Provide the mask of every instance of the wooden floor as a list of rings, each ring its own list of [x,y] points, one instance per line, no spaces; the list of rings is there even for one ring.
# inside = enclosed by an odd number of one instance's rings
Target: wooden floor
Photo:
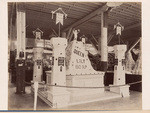
[[[123,98],[119,98],[108,100],[99,101],[87,103],[86,104],[74,105],[59,109],[53,109],[51,108],[39,98],[38,97],[37,106],[37,110],[141,110],[142,108],[142,93],[140,92],[135,91],[131,91],[130,94],[131,94],[130,97]],[[30,86],[26,87],[26,94],[20,95],[15,94],[16,89],[14,85],[10,83],[9,86],[9,94],[8,101],[9,99],[8,105],[8,109],[11,110],[33,110],[33,95],[31,95]]]

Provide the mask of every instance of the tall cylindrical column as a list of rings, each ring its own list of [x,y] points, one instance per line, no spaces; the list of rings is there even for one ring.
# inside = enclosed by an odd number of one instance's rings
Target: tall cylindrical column
[[[26,31],[25,27],[26,25],[26,13],[24,7],[20,4],[17,3],[16,8],[16,28],[17,28],[15,33],[13,34],[17,36],[17,55],[16,60],[17,58],[16,63],[16,93],[21,94],[21,93],[25,93],[25,82],[24,84],[25,78],[25,51],[26,45],[25,47]]]
[[[34,63],[33,76],[33,81],[36,81],[41,82],[42,80],[43,68],[43,64],[42,66],[43,62],[42,64],[43,56],[43,50],[44,52],[43,48],[33,48],[34,59]]]
[[[125,83],[125,53],[127,48],[126,45],[116,45],[114,46],[115,58],[114,73],[114,80],[113,84],[116,85],[124,85]]]
[[[26,16],[26,12],[24,10],[23,6],[22,6],[18,4],[17,7],[17,24],[16,22],[17,30],[17,59],[19,59],[19,56],[20,52],[24,52],[24,56],[23,59],[25,59],[25,44],[26,40],[25,42],[26,36],[25,37],[26,33],[26,28],[25,30],[26,22],[26,18],[25,20]]]
[[[100,48],[99,49],[101,56],[101,71],[106,71],[107,69],[108,54],[107,47],[107,35],[108,21],[107,23],[108,17],[108,12],[102,12],[101,15],[101,39],[99,41],[100,47],[99,45]]]

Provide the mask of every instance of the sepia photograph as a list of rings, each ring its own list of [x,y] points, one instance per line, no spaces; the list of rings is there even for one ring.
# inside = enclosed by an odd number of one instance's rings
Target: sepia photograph
[[[49,111],[54,110],[61,111],[59,110],[78,111],[82,110],[85,111],[120,110],[142,110],[142,32],[142,2],[91,2],[78,2],[44,2],[7,2],[8,14],[8,110],[36,110]]]

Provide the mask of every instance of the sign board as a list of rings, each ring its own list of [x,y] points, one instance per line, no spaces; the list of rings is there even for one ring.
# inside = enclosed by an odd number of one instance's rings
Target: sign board
[[[56,24],[61,23],[63,26],[63,18],[64,14],[58,13],[56,13]]]
[[[119,26],[117,26],[116,31],[116,35],[120,34],[121,35],[122,28]]]
[[[45,40],[45,48],[51,48],[50,40]]]
[[[58,66],[64,66],[64,57],[58,57]]]

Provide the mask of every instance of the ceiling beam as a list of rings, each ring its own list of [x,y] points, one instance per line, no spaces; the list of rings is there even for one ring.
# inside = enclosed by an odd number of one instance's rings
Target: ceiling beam
[[[76,22],[64,29],[63,31],[66,31],[70,29],[71,28],[73,28],[78,26],[86,22],[94,17],[98,15],[102,12],[107,10],[108,8],[108,6],[106,4],[106,3],[103,5],[102,6],[91,13],[82,18]]]
[[[93,47],[95,48],[98,53],[98,47],[92,42],[90,38],[88,38]]]
[[[91,35],[94,40],[96,43],[97,45],[98,43],[98,42],[94,36],[92,35]]]
[[[141,25],[141,23],[136,23],[138,24],[135,24],[125,27],[124,31],[134,28],[142,26]]]

